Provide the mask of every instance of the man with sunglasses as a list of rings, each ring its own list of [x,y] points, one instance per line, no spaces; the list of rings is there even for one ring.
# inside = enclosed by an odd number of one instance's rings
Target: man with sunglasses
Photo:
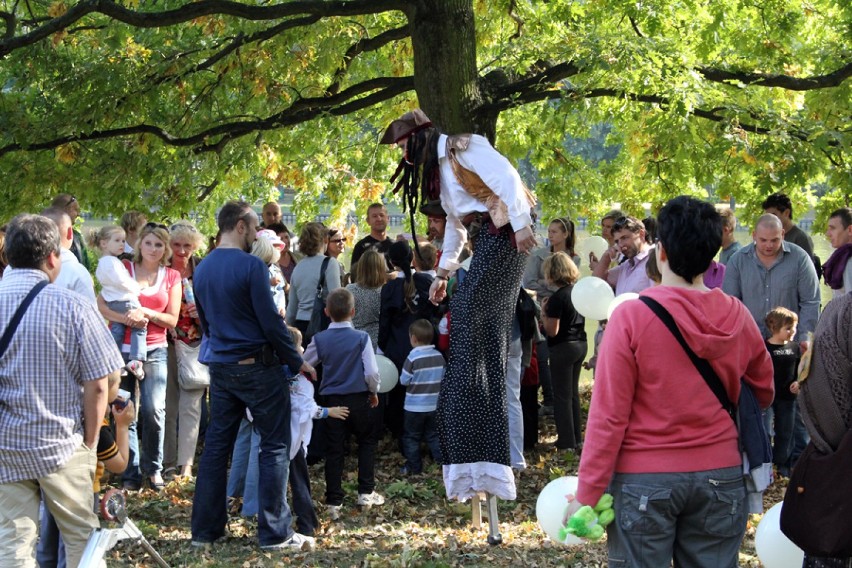
[[[630,291],[637,293],[655,284],[646,276],[645,267],[649,255],[653,250],[653,246],[646,242],[646,232],[643,223],[637,218],[630,216],[622,216],[613,225],[612,232],[614,244],[604,252],[600,260],[593,270],[593,275],[607,281],[615,290],[616,296]],[[617,266],[610,268],[611,263],[620,253],[626,260]]]

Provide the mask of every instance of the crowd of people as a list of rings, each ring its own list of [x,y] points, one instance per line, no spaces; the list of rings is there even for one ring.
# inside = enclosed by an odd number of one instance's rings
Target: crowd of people
[[[737,429],[677,338],[643,300],[624,303],[599,324],[590,349],[585,320],[570,298],[584,264],[617,294],[636,293],[670,313],[691,352],[711,365],[729,399],[737,402],[742,382],[754,392],[773,440],[775,473],[787,478],[819,425],[819,413],[799,408],[798,366],[820,322],[819,272],[834,292],[833,316],[848,319],[852,285],[852,209],[833,211],[825,233],[835,251],[824,265],[814,254],[811,239],[793,223],[791,200],[781,193],[768,197],[747,246],[736,242],[734,213],[685,196],[670,200],[653,220],[610,211],[599,222],[607,251],[580,258],[574,221],[566,215],[549,220],[545,240],[535,237],[529,199],[513,168],[481,137],[446,137],[418,110],[392,123],[382,142],[403,147],[406,198],[422,192],[418,210],[428,216],[428,235],[391,239],[387,211],[379,202],[366,209],[370,233],[355,244],[347,270],[345,232],[315,221],[301,226],[295,251],[278,202],[264,204],[260,219],[248,202],[224,203],[217,216],[218,233],[212,242],[188,219],[163,225],[134,210],[83,238],[74,222],[82,207],[72,195],[61,194],[40,215],[20,214],[0,231],[0,358],[0,564],[33,565],[37,554],[39,566],[76,565],[96,520],[91,508],[96,461],[115,474],[123,489],[160,491],[171,478],[195,478],[191,544],[207,548],[224,535],[229,513],[257,517],[257,539],[262,550],[312,550],[319,521],[312,494],[310,464],[324,462],[326,516],[338,520],[348,500],[341,481],[350,437],[357,446],[357,506],[381,506],[385,500],[375,482],[375,451],[385,434],[398,441],[400,476],[421,475],[428,460],[441,465],[448,498],[515,498],[516,471],[526,467],[524,451],[536,447],[539,419],[553,415],[556,451],[578,454],[580,483],[571,510],[613,493],[618,519],[608,530],[609,559],[635,565],[735,566],[748,512]],[[507,211],[469,200],[480,162],[502,171],[487,182]],[[580,374],[583,367],[594,369],[592,400],[587,419],[580,405]],[[380,394],[379,356],[397,368],[401,381],[389,392]],[[806,566],[841,566],[830,559],[806,557]],[[202,434],[204,452],[194,465]]]

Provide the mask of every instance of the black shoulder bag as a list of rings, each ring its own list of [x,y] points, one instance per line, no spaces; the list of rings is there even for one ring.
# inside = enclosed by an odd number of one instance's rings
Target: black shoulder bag
[[[324,293],[326,272],[330,259],[327,255],[323,260],[317,285],[315,298],[311,318],[309,324],[304,335],[304,345],[308,345],[315,334],[328,328],[330,320],[324,311],[326,304],[327,290]]]
[[[768,436],[762,419],[759,405],[750,386],[741,377],[740,382],[740,396],[736,407],[730,400],[720,379],[708,361],[697,356],[686,342],[671,315],[661,304],[646,296],[640,296],[639,300],[646,304],[660,319],[676,338],[722,406],[734,422],[739,438],[739,446],[748,464],[754,486],[748,490],[756,494],[762,493],[769,481],[768,472],[765,468],[771,468],[772,454]],[[756,475],[757,470],[765,471],[765,475]],[[750,512],[762,512],[762,504],[759,511],[755,509]]]
[[[19,324],[29,306],[36,296],[49,282],[46,280],[42,280],[34,286],[21,303],[11,319],[8,326],[0,340],[0,358],[4,355]]]

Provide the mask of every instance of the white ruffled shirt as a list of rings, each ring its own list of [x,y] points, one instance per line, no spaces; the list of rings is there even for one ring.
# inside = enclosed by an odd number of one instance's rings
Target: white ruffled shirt
[[[494,149],[486,138],[480,135],[472,135],[468,149],[456,153],[457,160],[465,168],[477,174],[488,187],[507,205],[510,225],[515,232],[532,224],[530,210],[523,184],[517,171],[505,157]],[[454,173],[446,151],[447,135],[440,135],[437,146],[441,185],[441,204],[447,215],[447,220],[442,252],[439,267],[451,271],[458,268],[457,260],[462,249],[467,240],[467,232],[460,219],[472,212],[487,212],[486,206],[466,191],[459,183]]]

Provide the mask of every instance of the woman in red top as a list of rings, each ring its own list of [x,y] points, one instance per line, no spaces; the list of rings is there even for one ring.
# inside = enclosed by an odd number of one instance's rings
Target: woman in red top
[[[137,436],[137,424],[133,423],[130,428],[130,463],[123,477],[123,483],[127,489],[139,489],[143,475],[147,476],[149,485],[157,491],[163,487],[162,471],[167,373],[167,350],[166,329],[171,329],[177,324],[181,301],[182,290],[179,272],[165,266],[171,255],[169,232],[164,225],[149,223],[142,228],[132,263],[126,263],[127,268],[142,288],[139,299],[141,307],[122,314],[110,310],[102,299],[98,297],[98,306],[105,318],[132,326],[147,325],[147,338],[148,356],[144,366],[145,379],[137,382],[135,375],[128,375],[123,381],[122,387],[131,392],[131,398],[135,399],[138,384],[141,400],[138,405],[143,434],[140,440]],[[123,351],[129,350],[129,339],[126,339]]]
[[[579,473],[577,499],[569,508],[569,514],[581,503],[594,506],[606,489],[613,494],[617,519],[608,527],[607,547],[610,563],[631,566],[656,566],[732,568],[738,565],[738,552],[746,525],[748,507],[736,426],[667,327],[643,302],[630,300],[617,307],[609,320],[600,350]],[[740,301],[704,284],[703,275],[721,244],[722,220],[712,205],[686,196],[670,200],[659,212],[657,258],[663,284],[641,292],[661,304],[671,315],[689,346],[714,368],[732,401],[739,399],[740,377],[750,386],[763,409],[772,402],[774,391],[772,364],[755,321]]]

